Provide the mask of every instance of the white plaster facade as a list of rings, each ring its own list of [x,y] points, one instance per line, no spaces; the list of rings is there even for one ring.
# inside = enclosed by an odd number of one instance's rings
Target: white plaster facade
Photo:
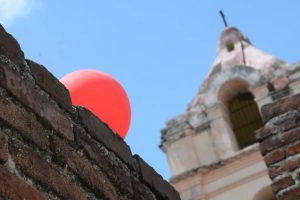
[[[270,200],[274,199],[269,186],[271,182],[267,174],[267,170],[256,143],[240,150],[229,116],[228,105],[229,101],[239,93],[248,92],[252,94],[259,109],[264,105],[271,102],[278,97],[300,92],[300,64],[289,65],[273,56],[256,49],[235,27],[229,27],[222,32],[217,51],[217,56],[205,80],[202,84],[198,92],[184,113],[166,122],[166,128],[162,130],[162,139],[160,147],[166,154],[172,174],[171,182],[179,192],[183,200]]]

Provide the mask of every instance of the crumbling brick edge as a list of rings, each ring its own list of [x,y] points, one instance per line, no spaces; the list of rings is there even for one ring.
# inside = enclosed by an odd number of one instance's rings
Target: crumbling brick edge
[[[17,41],[0,26],[0,178],[0,199],[9,199],[13,200],[22,199],[78,199],[145,200],[159,199],[172,200],[180,199],[178,192],[137,155],[133,156],[129,146],[103,122],[85,108],[72,106],[68,90],[43,66],[25,58],[23,53]]]
[[[266,105],[262,107],[261,111],[263,117],[267,123],[264,127],[256,131],[256,138],[259,143],[261,152],[268,168],[269,175],[272,181],[271,187],[277,199],[284,200],[294,200],[300,198],[300,94],[287,97]]]

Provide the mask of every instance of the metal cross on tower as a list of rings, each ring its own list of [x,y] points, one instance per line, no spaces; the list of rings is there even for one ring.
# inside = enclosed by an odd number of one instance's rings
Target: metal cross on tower
[[[224,23],[225,27],[228,27],[228,25],[224,14],[222,10],[219,11]]]

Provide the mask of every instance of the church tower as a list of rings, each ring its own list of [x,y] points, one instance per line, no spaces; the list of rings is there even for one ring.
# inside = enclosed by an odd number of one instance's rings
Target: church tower
[[[183,200],[271,200],[275,199],[269,186],[271,182],[268,176],[266,167],[255,139],[255,131],[264,125],[264,121],[261,117],[260,112],[261,107],[266,104],[290,94],[299,92],[293,84],[293,73],[290,66],[281,60],[254,47],[249,40],[236,27],[228,27],[221,34],[217,50],[217,55],[209,72],[194,98],[182,114],[168,121],[162,131],[160,148],[164,151],[167,157],[172,176],[171,182],[179,192]]]

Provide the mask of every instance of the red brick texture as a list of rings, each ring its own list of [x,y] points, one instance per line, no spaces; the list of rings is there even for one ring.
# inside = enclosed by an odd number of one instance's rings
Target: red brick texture
[[[12,200],[28,199],[35,200],[45,200],[46,198],[39,192],[28,184],[21,180],[15,175],[9,172],[4,166],[0,165],[0,192],[1,196],[3,196]]]
[[[25,147],[21,142],[12,139],[9,143],[9,151],[17,168],[28,177],[34,179],[40,184],[46,188],[44,189],[50,190],[54,192],[59,196],[65,199],[75,199],[73,200],[86,199],[84,193],[76,185],[71,183],[68,179],[46,160],[40,155],[28,147]]]
[[[0,55],[3,55],[11,60],[16,64],[18,65],[22,65],[24,62],[24,54],[20,48],[19,44],[18,43],[10,34],[6,32],[2,26],[0,24]]]
[[[54,101],[50,99],[42,92],[28,81],[26,81],[25,77],[22,77],[20,73],[16,72],[5,63],[0,61],[0,87],[7,89],[11,93],[12,93],[14,97],[27,106],[36,114],[40,117],[47,123],[51,125],[53,129],[60,133],[69,139],[73,139],[72,125],[71,121],[65,114],[57,105]]]
[[[295,183],[294,178],[293,180],[292,176],[286,176],[288,177],[284,177],[276,181],[272,184],[272,190],[275,192],[277,192],[283,189],[285,189],[290,186],[294,185]]]
[[[71,199],[77,200],[92,199],[115,200],[180,200],[178,192],[137,155],[133,156],[129,146],[103,122],[85,108],[72,106],[68,90],[43,66],[26,59],[16,40],[3,29],[0,24],[0,199],[9,199],[13,200],[26,199]],[[291,146],[288,155],[297,154],[299,148],[297,144]],[[274,162],[278,156],[274,155],[268,158]],[[267,151],[271,151],[269,147]]]
[[[256,131],[256,138],[260,145],[260,149],[268,168],[270,178],[273,180],[271,187],[277,199],[284,200],[293,200],[300,199],[300,183],[299,185],[300,177],[300,113],[300,95],[295,95],[277,101],[262,107],[263,118],[268,121],[264,127]]]
[[[70,112],[73,112],[70,96],[69,92],[62,83],[53,76],[45,67],[34,62],[30,60],[26,60],[29,66],[33,76],[36,82],[41,88],[49,93],[56,101],[60,106]]]
[[[2,162],[2,163],[7,161],[8,157],[7,144],[6,137],[0,130],[0,162]]]
[[[20,132],[24,138],[26,138],[30,140],[40,147],[40,148],[44,149],[48,148],[49,144],[48,137],[42,125],[38,121],[36,117],[31,113],[30,113],[18,106],[13,102],[11,98],[8,97],[0,91],[0,118],[8,124]]]

